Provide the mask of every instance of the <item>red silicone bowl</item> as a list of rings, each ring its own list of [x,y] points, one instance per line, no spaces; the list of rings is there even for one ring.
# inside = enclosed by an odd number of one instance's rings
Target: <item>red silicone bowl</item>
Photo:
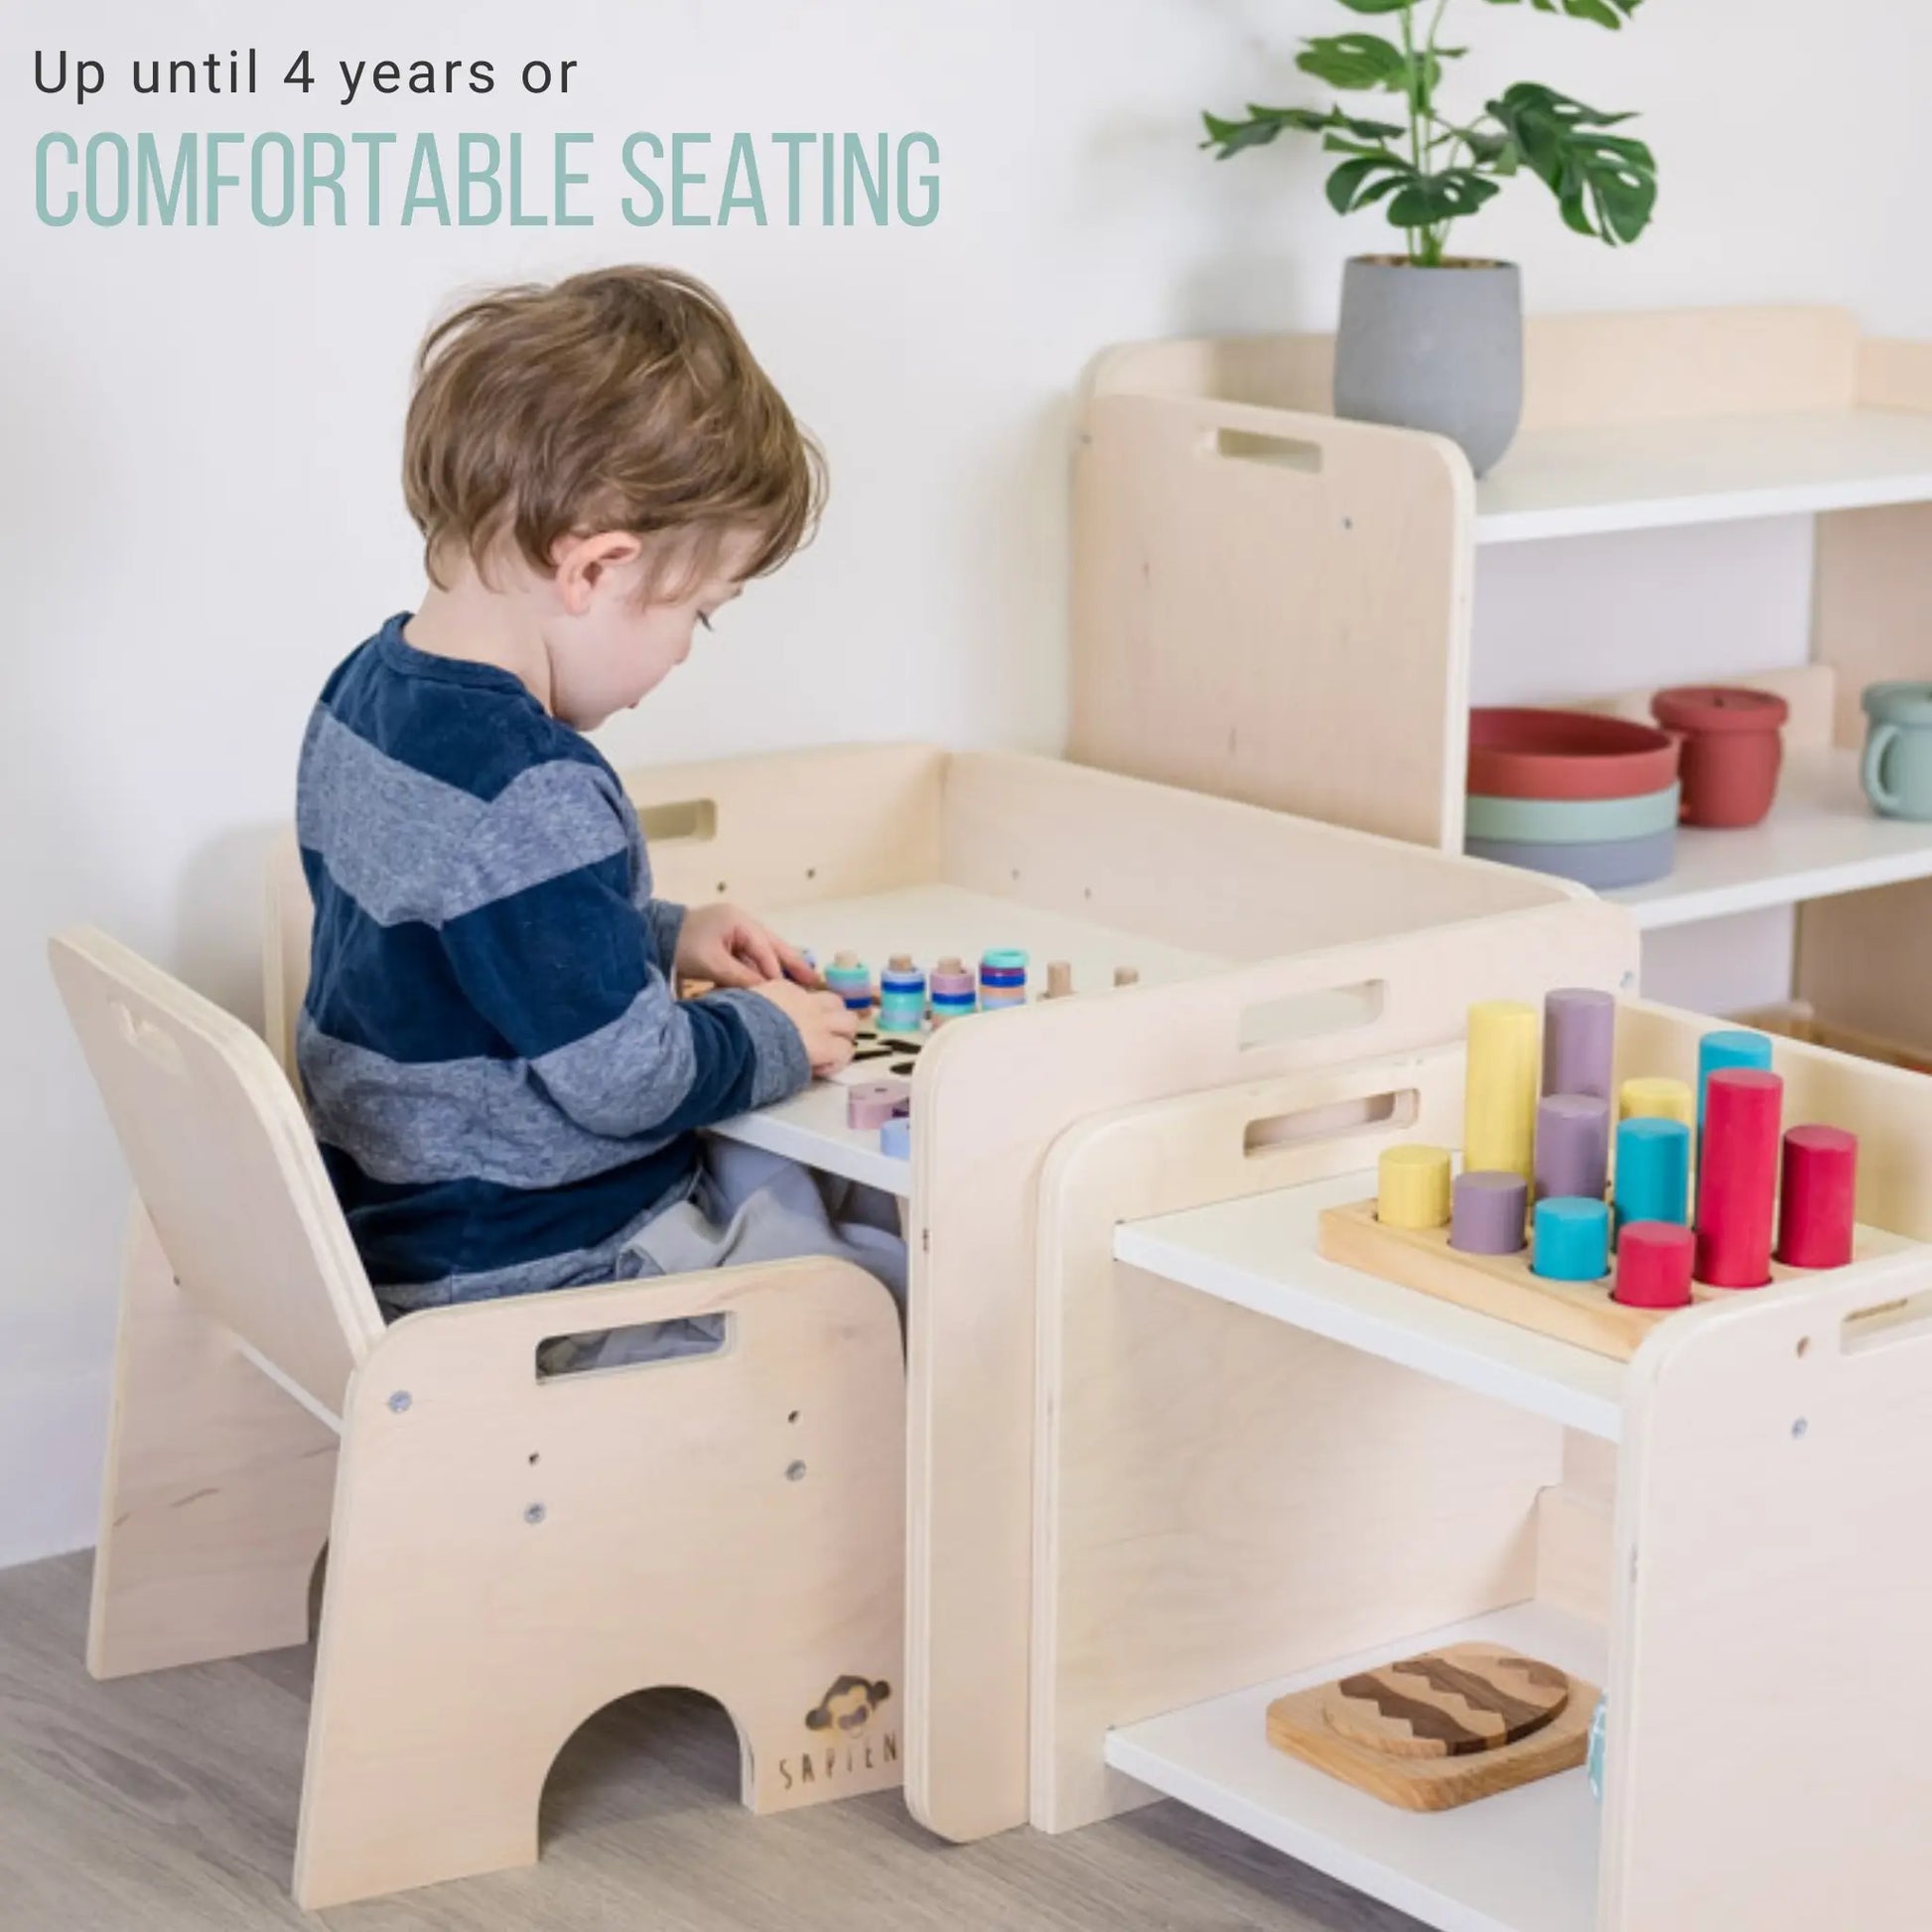
[[[1603,799],[1635,796],[1668,788],[1678,778],[1678,741],[1663,731],[1606,715],[1554,709],[1476,708],[1470,714],[1468,789],[1473,794],[1532,799]]]

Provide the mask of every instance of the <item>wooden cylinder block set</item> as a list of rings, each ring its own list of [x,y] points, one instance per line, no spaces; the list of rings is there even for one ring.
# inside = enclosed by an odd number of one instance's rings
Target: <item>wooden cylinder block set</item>
[[[1469,1009],[1461,1173],[1446,1147],[1403,1145],[1382,1153],[1376,1201],[1323,1216],[1322,1253],[1399,1282],[1623,1357],[1631,1354],[1657,1315],[1719,1293],[1761,1289],[1792,1272],[1846,1268],[1856,1255],[1857,1137],[1826,1123],[1783,1128],[1783,1081],[1771,1068],[1771,1039],[1751,1032],[1718,1028],[1700,1037],[1696,1086],[1653,1074],[1615,1080],[1616,1003],[1608,992],[1570,987],[1549,993],[1541,1010],[1521,1002],[1482,1002]]]

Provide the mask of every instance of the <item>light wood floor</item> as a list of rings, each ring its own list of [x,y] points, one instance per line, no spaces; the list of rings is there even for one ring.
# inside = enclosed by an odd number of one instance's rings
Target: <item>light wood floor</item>
[[[1412,1920],[1368,1903],[1312,1872],[1169,1803],[1056,1840],[1022,1830],[970,1848],[947,1847],[922,1832],[894,1793],[756,1820],[736,1804],[737,1745],[723,1711],[685,1693],[656,1693],[614,1706],[572,1740],[545,1795],[542,1862],[533,1869],[453,1883],[308,1918],[287,1897],[313,1652],[301,1650],[97,1685],[80,1664],[89,1569],[84,1555],[0,1573],[0,1932],[246,1932],[320,1924],[335,1932],[897,1932],[988,1927],[1093,1932],[1420,1932]]]

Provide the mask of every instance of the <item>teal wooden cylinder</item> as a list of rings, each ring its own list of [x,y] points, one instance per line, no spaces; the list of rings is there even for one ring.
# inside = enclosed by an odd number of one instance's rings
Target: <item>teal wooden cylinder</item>
[[[1615,1217],[1617,1228],[1634,1221],[1658,1221],[1686,1225],[1689,1218],[1690,1133],[1685,1123],[1660,1117],[1637,1117],[1621,1122],[1615,1136]]]
[[[1603,1200],[1578,1196],[1553,1196],[1538,1203],[1535,1209],[1532,1268],[1536,1275],[1551,1280],[1580,1283],[1600,1281],[1607,1273],[1609,1264],[1609,1209]]]
[[[1698,1065],[1698,1129],[1701,1138],[1704,1127],[1706,1092],[1711,1073],[1724,1069],[1741,1067],[1770,1070],[1772,1060],[1772,1042],[1767,1035],[1743,1030],[1717,1030],[1703,1035],[1699,1042]]]

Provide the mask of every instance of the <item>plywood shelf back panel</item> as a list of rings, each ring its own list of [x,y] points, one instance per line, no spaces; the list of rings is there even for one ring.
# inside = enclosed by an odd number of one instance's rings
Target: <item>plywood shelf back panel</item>
[[[1440,438],[1218,401],[1120,394],[1097,398],[1087,416],[1075,465],[1071,756],[1084,762],[1426,844],[1459,846],[1472,563],[1473,483],[1459,452]]]

